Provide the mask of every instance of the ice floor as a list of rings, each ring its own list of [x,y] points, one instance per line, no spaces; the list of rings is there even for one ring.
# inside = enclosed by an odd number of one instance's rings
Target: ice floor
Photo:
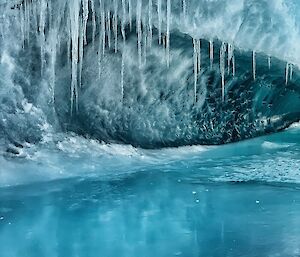
[[[44,148],[28,149],[23,158],[1,160],[0,217],[0,255],[4,257],[17,256],[104,256],[138,256],[260,256],[300,256],[300,131],[298,126],[284,132],[235,144],[216,147],[190,147],[150,151],[137,149],[128,146],[104,145],[70,135],[57,143],[57,149]]]

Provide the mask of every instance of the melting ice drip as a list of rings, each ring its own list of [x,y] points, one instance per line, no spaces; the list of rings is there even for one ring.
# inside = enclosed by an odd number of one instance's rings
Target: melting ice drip
[[[126,48],[125,49],[126,34],[125,30],[129,27],[132,31],[132,23],[136,19],[138,61],[140,70],[146,61],[146,52],[151,50],[153,33],[156,28],[158,35],[158,44],[165,48],[165,61],[168,68],[170,64],[170,49],[171,43],[170,34],[172,26],[172,10],[177,11],[178,6],[172,7],[172,0],[115,0],[111,1],[99,0],[84,0],[62,1],[40,0],[25,0],[15,5],[19,12],[20,27],[22,35],[22,44],[24,48],[30,44],[30,34],[35,31],[40,42],[41,61],[42,73],[44,72],[46,50],[50,56],[51,76],[50,74],[51,90],[54,102],[54,96],[57,52],[61,51],[66,37],[67,41],[67,54],[71,67],[71,91],[70,102],[71,114],[78,111],[78,103],[79,93],[78,88],[82,86],[82,65],[85,45],[91,42],[98,51],[99,78],[101,74],[101,58],[107,51],[113,49],[114,53],[122,52],[121,73],[121,79],[120,83],[122,99],[124,95],[124,80]],[[225,78],[226,62],[227,64],[227,72],[235,76],[236,72],[234,50],[234,42],[227,43],[223,42],[220,48],[220,70],[222,94],[223,101],[225,101],[225,91],[226,83]],[[197,86],[198,80],[201,75],[201,39],[193,37],[194,57],[194,101],[197,102]],[[180,4],[180,11],[184,21],[188,12],[189,0],[182,0]],[[293,64],[288,62],[286,68],[286,85],[292,79],[293,71]],[[214,40],[211,38],[209,52],[211,69],[214,62]],[[253,79],[256,80],[256,52],[253,50]],[[87,40],[87,30],[91,30],[92,39]],[[66,32],[63,37],[60,32],[63,25]],[[99,37],[99,45],[95,46],[95,36]],[[269,57],[267,66],[271,67],[271,58]],[[124,43],[118,46],[120,37]],[[90,19],[92,28],[87,28]]]

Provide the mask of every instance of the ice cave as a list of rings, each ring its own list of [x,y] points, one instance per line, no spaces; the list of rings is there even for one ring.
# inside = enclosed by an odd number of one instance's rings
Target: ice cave
[[[0,0],[0,257],[169,257],[173,256],[194,257],[300,257],[300,0]]]

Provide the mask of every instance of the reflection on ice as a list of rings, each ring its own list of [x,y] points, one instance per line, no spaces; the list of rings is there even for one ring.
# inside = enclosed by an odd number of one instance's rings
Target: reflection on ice
[[[14,189],[0,189],[0,227],[1,253],[7,256],[17,256],[21,253],[30,256],[92,256],[96,253],[103,256],[221,256],[225,253],[229,256],[290,256],[299,256],[300,224],[299,217],[300,204],[299,189],[272,186],[253,183],[208,183],[180,171],[169,173],[158,173],[150,169],[146,171],[130,175],[120,179],[116,177],[106,181],[100,180],[64,180],[51,183],[19,187]]]

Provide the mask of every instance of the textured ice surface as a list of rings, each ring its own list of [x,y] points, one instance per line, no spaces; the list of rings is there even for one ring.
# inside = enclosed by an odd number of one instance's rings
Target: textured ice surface
[[[126,145],[112,144],[104,144],[95,140],[83,138],[74,134],[57,134],[52,138],[46,137],[40,144],[15,147],[19,154],[1,152],[5,155],[0,160],[0,165],[5,168],[0,170],[0,187],[13,186],[44,181],[73,178],[97,178],[106,179],[129,176],[133,173],[146,172],[154,169],[160,172],[180,172],[184,176],[196,177],[206,182],[212,181],[219,182],[244,182],[285,183],[300,184],[299,127],[295,126],[283,132],[246,141],[222,146],[191,146],[176,148],[167,148],[159,150],[145,150]]]

